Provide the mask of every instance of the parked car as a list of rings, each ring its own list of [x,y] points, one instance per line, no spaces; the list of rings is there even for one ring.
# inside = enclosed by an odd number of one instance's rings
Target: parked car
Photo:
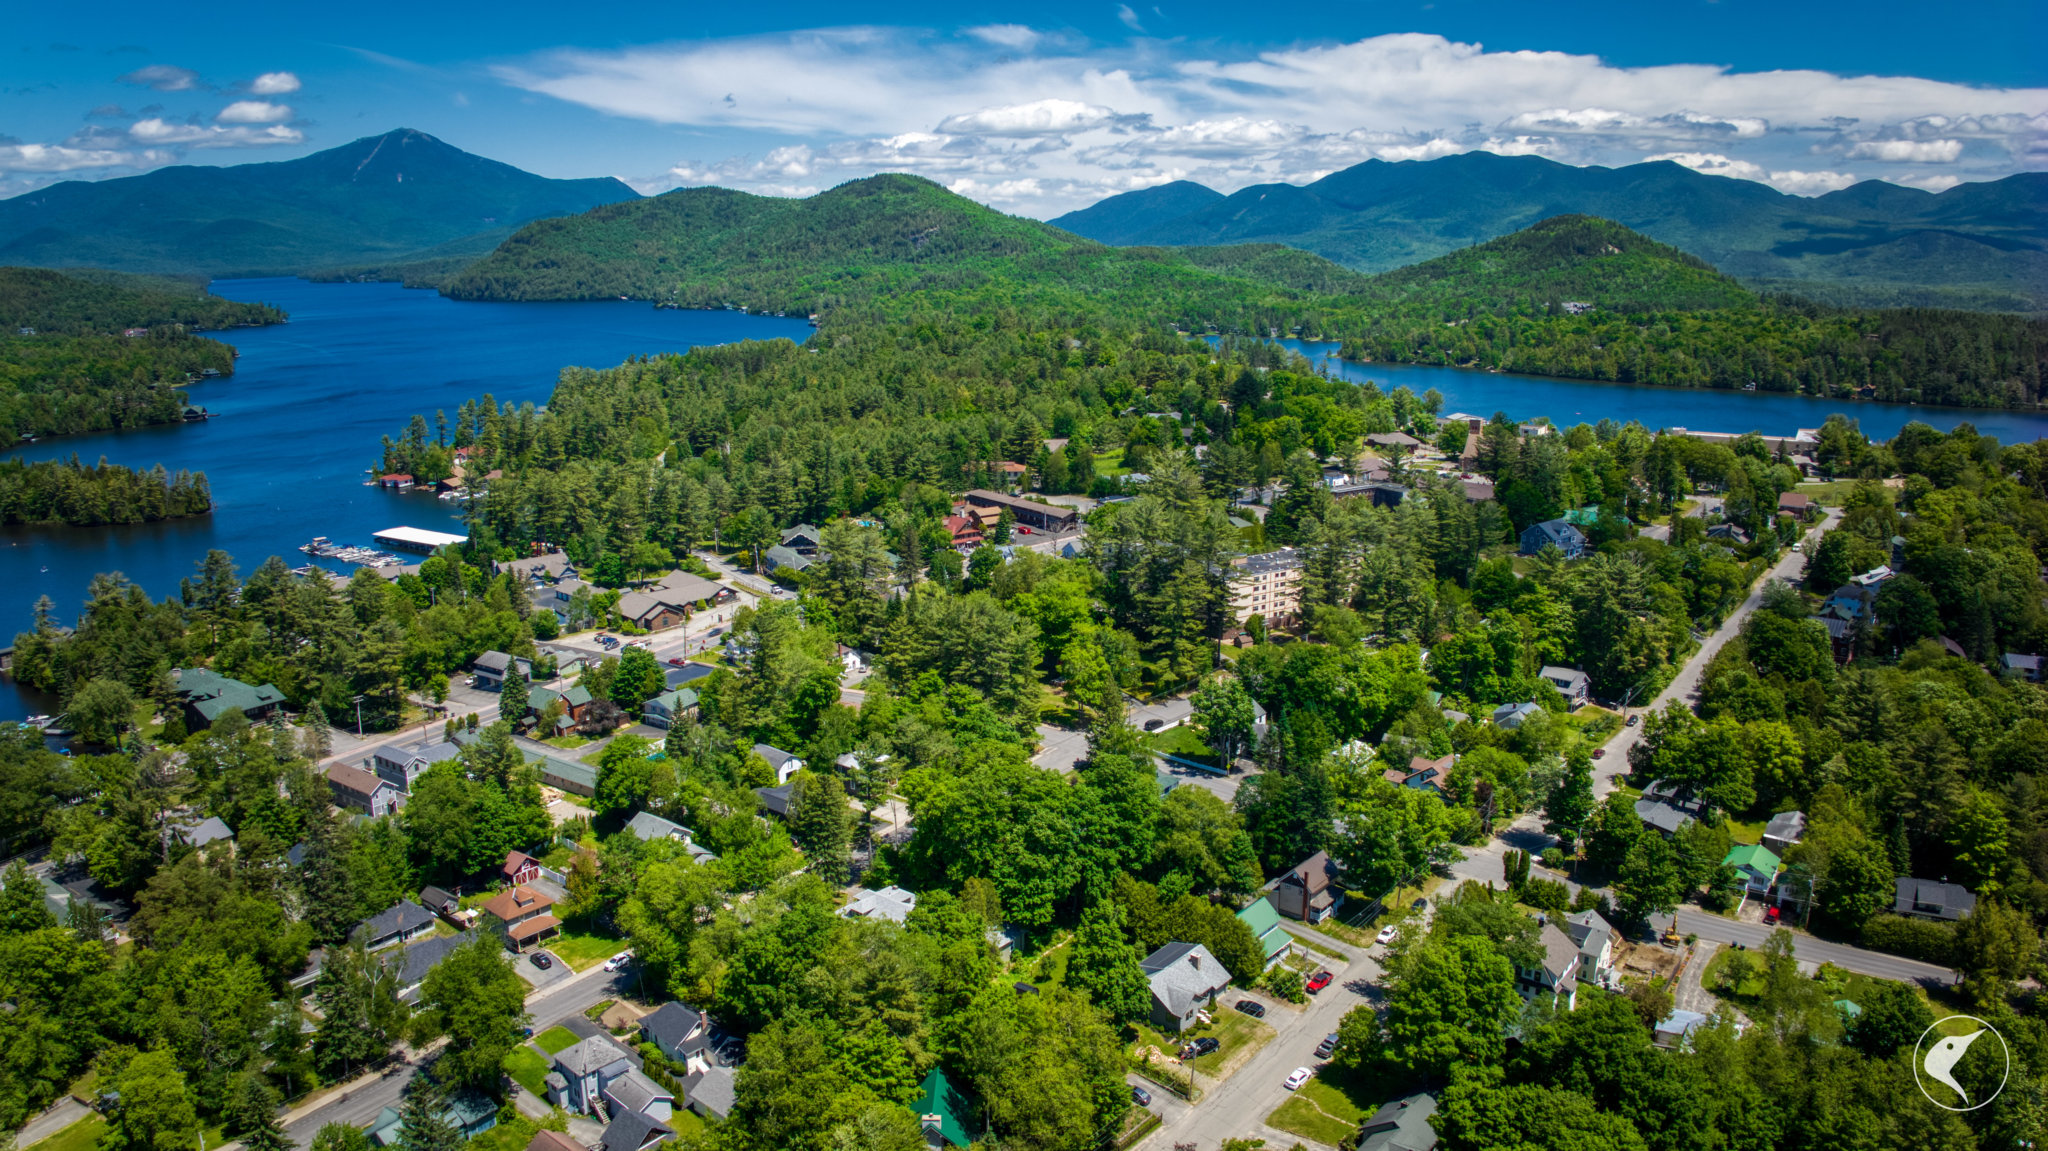
[[[1154,732],[1160,730],[1164,724],[1164,720],[1156,718],[1154,719],[1146,720],[1143,725],[1143,730],[1150,732]]]
[[[1319,1059],[1327,1059],[1331,1057],[1339,1041],[1339,1035],[1333,1032],[1326,1036],[1315,1050],[1315,1057]]]
[[[607,959],[603,965],[603,969],[607,972],[616,972],[628,966],[633,956],[632,951],[628,950],[617,954]]]
[[[1334,980],[1331,972],[1324,970],[1318,972],[1307,981],[1306,990],[1311,994],[1318,993],[1329,985]]]
[[[1264,1005],[1250,999],[1241,999],[1233,1005],[1237,1011],[1255,1018],[1263,1018],[1266,1013],[1266,1009]]]
[[[1426,898],[1418,897],[1411,904],[1411,910],[1420,911],[1426,909],[1428,905]]]
[[[1286,1089],[1290,1091],[1298,1090],[1311,1078],[1313,1073],[1311,1069],[1306,1067],[1299,1067],[1286,1078],[1285,1085]]]
[[[1151,1100],[1149,1092],[1142,1087],[1133,1085],[1131,1089],[1131,1096],[1132,1102],[1141,1107],[1149,1107]]]
[[[678,667],[685,666],[687,662],[685,658],[679,656],[672,657],[667,661],[670,665]]]
[[[1607,753],[1607,748],[1603,746],[1595,749],[1592,753],[1592,758],[1597,760],[1605,757]]]
[[[1640,715],[1630,715],[1627,719],[1626,726],[1631,727],[1637,726],[1640,719]]]
[[[1018,533],[1026,535],[1033,534],[1033,529],[1027,526],[1020,526],[1016,529]]]
[[[1392,942],[1397,934],[1397,926],[1389,925],[1380,930],[1376,936],[1376,943],[1383,945]]]
[[[544,970],[553,967],[553,958],[544,952],[534,952],[530,957],[530,962],[534,967]]]
[[[1183,1046],[1180,1052],[1180,1058],[1184,1060],[1190,1060],[1215,1051],[1220,1048],[1220,1041],[1213,1037],[1203,1037],[1194,1040]]]
[[[1767,925],[1774,925],[1779,923],[1781,915],[1780,908],[1774,905],[1765,907],[1763,914],[1763,922]]]
[[[1039,987],[1028,982],[1019,981],[1013,984],[1013,988],[1017,994],[1028,994],[1037,995],[1042,993]]]

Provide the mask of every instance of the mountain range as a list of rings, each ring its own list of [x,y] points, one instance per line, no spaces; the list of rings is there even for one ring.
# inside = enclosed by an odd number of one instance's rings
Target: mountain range
[[[94,182],[68,181],[0,201],[0,264],[106,268],[132,272],[222,275],[288,274],[341,265],[455,256],[473,260],[530,220],[580,213],[596,206],[638,198],[637,192],[614,178],[555,180],[468,153],[418,131],[399,129],[293,160],[223,167],[173,166],[140,175]]]
[[[1269,242],[1304,249],[1359,271],[1377,272],[1412,264],[1571,213],[1606,217],[1705,260],[1756,287],[1784,289],[1838,304],[1960,306],[2022,311],[2048,310],[2048,173],[2022,173],[1996,181],[1962,184],[1937,194],[1871,180],[1814,198],[1786,195],[1755,181],[1705,175],[1667,161],[1613,168],[1569,166],[1545,159],[1475,152],[1427,161],[1367,161],[1306,185],[1258,184],[1227,196],[1188,180],[1122,194],[1050,221],[1056,226],[1106,244],[1179,246]]]

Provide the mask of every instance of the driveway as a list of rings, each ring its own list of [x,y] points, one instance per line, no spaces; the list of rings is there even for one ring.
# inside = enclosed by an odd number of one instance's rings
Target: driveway
[[[1032,758],[1036,766],[1063,774],[1072,773],[1077,763],[1087,755],[1088,741],[1086,731],[1072,731],[1041,724],[1037,729],[1042,749]]]
[[[550,954],[544,948],[514,956],[514,964],[517,971],[534,991],[542,991],[569,980],[575,974],[566,963]],[[545,969],[534,966],[532,955],[547,953],[553,961],[552,965]]]
[[[1288,1147],[1300,1139],[1265,1126],[1265,1119],[1292,1094],[1283,1087],[1286,1076],[1298,1066],[1317,1067],[1314,1049],[1326,1035],[1336,1031],[1346,1012],[1374,1000],[1382,973],[1378,964],[1360,951],[1315,932],[1285,924],[1293,934],[1351,958],[1342,963],[1311,951],[1310,955],[1338,978],[1298,1013],[1285,1007],[1270,1010],[1265,1020],[1277,1035],[1223,1083],[1210,1089],[1198,1104],[1167,1110],[1159,1106],[1163,1091],[1154,1090],[1155,1110],[1161,1111],[1164,1123],[1137,1146],[1146,1151],[1168,1151],[1179,1143],[1216,1143],[1235,1138],[1264,1138],[1268,1147]],[[1226,991],[1223,1001],[1234,1002],[1238,994]]]

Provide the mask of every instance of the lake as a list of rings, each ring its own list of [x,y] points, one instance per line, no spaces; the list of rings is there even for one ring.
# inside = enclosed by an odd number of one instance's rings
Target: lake
[[[1679,427],[1700,431],[1791,435],[1800,427],[1819,427],[1830,413],[1843,412],[1873,439],[1891,439],[1909,422],[1920,421],[1946,432],[1964,421],[2007,444],[2048,437],[2048,414],[1998,409],[1969,409],[1886,403],[1834,401],[1779,393],[1673,388],[1527,376],[1436,366],[1353,362],[1337,358],[1338,343],[1283,339],[1280,343],[1313,361],[1334,377],[1361,383],[1370,381],[1388,392],[1405,385],[1418,395],[1433,387],[1444,396],[1443,412],[1460,411],[1488,418],[1499,410],[1520,421],[1547,415],[1560,429],[1610,418],[1619,422],[1638,421],[1652,430]]]
[[[227,299],[271,303],[289,312],[290,324],[209,334],[241,352],[234,376],[187,389],[216,418],[202,423],[45,440],[18,452],[31,460],[67,458],[207,472],[215,505],[211,516],[121,527],[0,529],[0,644],[31,622],[36,597],[49,595],[62,622],[74,622],[94,573],[120,570],[158,599],[172,594],[211,547],[229,551],[245,575],[274,553],[296,566],[309,561],[297,548],[316,535],[370,546],[372,532],[400,525],[461,532],[459,505],[424,494],[390,492],[364,484],[385,435],[399,436],[413,414],[445,410],[452,427],[459,404],[488,392],[502,402],[546,402],[563,366],[609,367],[635,356],[750,339],[807,339],[812,330],[805,320],[716,311],[659,310],[636,302],[463,303],[393,284],[322,284],[275,278],[216,281],[211,290]],[[47,701],[21,701],[0,690],[0,720],[49,709]]]

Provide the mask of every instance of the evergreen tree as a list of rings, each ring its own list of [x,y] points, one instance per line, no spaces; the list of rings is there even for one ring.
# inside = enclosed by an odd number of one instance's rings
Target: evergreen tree
[[[834,775],[806,770],[798,775],[790,812],[790,835],[810,860],[813,872],[830,884],[843,884],[848,874],[851,838],[851,816],[844,787]]]
[[[516,726],[522,724],[530,707],[529,683],[522,667],[515,658],[508,670],[501,688],[498,712],[500,719]]]
[[[448,1094],[427,1074],[416,1074],[412,1079],[400,1108],[401,1124],[393,1151],[458,1151],[462,1141],[461,1133],[443,1114]]]

